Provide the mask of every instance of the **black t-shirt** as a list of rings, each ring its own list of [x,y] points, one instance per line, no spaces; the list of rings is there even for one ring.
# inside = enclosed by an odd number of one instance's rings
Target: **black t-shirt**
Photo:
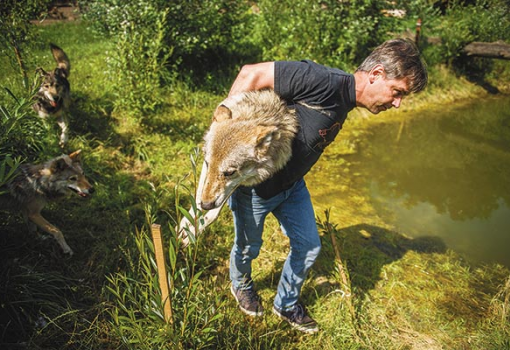
[[[306,174],[317,161],[326,147],[333,141],[340,130],[349,112],[356,106],[355,99],[355,85],[354,76],[338,69],[326,67],[310,61],[290,62],[278,60],[275,64],[275,92],[287,101],[288,106],[295,109],[299,122],[299,130],[293,142],[291,158],[284,168],[269,179],[255,187],[255,191],[260,197],[268,199],[281,192],[288,189]]]

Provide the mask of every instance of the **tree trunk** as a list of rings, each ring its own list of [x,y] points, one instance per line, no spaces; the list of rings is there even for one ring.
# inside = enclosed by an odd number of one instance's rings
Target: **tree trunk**
[[[464,47],[463,51],[466,55],[471,56],[485,57],[490,58],[503,59],[510,60],[510,45],[502,41],[497,41],[492,43],[480,42],[473,42]]]

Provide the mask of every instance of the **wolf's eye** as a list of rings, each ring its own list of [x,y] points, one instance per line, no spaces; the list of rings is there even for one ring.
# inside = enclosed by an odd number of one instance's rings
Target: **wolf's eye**
[[[70,176],[68,179],[71,181],[77,181],[78,180],[78,176],[76,175],[72,175],[74,176]]]
[[[224,171],[223,174],[224,177],[230,177],[236,173],[236,170],[230,170],[228,171]]]

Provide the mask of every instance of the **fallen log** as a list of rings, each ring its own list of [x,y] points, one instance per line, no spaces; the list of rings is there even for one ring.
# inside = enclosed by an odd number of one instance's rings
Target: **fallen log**
[[[510,60],[510,45],[502,41],[491,42],[493,43],[483,42],[473,42],[465,46],[463,50],[464,53],[469,56],[485,57],[490,58]]]

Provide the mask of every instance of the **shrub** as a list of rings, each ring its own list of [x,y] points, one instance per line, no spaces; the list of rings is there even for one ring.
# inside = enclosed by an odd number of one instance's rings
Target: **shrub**
[[[201,77],[207,77],[211,67],[225,63],[224,59],[236,44],[238,38],[245,37],[236,28],[236,23],[240,22],[243,10],[246,6],[244,2],[212,0],[202,1],[164,1],[132,0],[128,1],[116,0],[96,0],[86,4],[85,18],[92,22],[96,31],[113,37],[116,48],[109,58],[112,80],[118,89],[116,108],[134,112],[133,114],[153,111],[162,100],[156,91],[162,82],[167,83],[184,70],[188,73],[196,74]]]
[[[108,33],[113,36],[115,45],[114,51],[109,54],[108,60],[110,76],[116,90],[115,110],[123,110],[127,115],[137,116],[152,112],[162,100],[158,93],[161,81],[168,79],[168,72],[164,68],[166,62],[173,49],[165,42],[171,28],[167,25],[166,20],[168,9],[160,6],[156,3],[143,0],[135,0],[125,3],[121,0],[99,0],[91,2],[85,17],[94,20],[96,30]]]
[[[48,128],[53,127],[49,123],[45,123],[42,119],[35,117],[31,107],[33,102],[32,97],[36,90],[32,90],[28,97],[17,97],[7,89],[14,102],[9,105],[0,105],[0,153],[9,154],[14,154],[23,158],[37,158],[45,149],[49,150],[51,146],[56,144],[57,138],[54,138],[53,144],[48,136]],[[34,82],[32,89],[36,86]]]
[[[0,9],[0,31],[2,34],[0,37],[0,53],[8,58],[9,62],[16,72],[17,70],[23,78],[23,85],[27,90],[30,88],[26,62],[25,53],[28,49],[29,44],[34,40],[35,36],[31,27],[30,20],[36,18],[40,11],[48,5],[51,0],[26,0],[22,1],[14,0],[3,0]]]
[[[301,1],[297,2],[288,0],[276,2],[268,0],[261,0],[258,5],[253,36],[254,42],[262,47],[264,60],[311,59],[327,65],[340,67],[346,70],[352,69],[363,60],[370,50],[391,36],[390,32],[397,32],[398,22],[395,18],[383,16],[382,10],[392,6],[379,1],[367,0],[358,0],[346,2],[332,1]]]
[[[469,43],[475,41],[489,42],[499,40],[510,40],[510,5],[507,1],[499,0],[477,0],[470,4],[466,4],[462,1],[451,1],[445,11],[445,15],[441,17],[441,22],[437,23],[436,33],[441,39],[441,44],[434,48],[437,52],[438,59],[434,63],[447,63],[452,64],[456,59],[462,55],[462,49]]]

